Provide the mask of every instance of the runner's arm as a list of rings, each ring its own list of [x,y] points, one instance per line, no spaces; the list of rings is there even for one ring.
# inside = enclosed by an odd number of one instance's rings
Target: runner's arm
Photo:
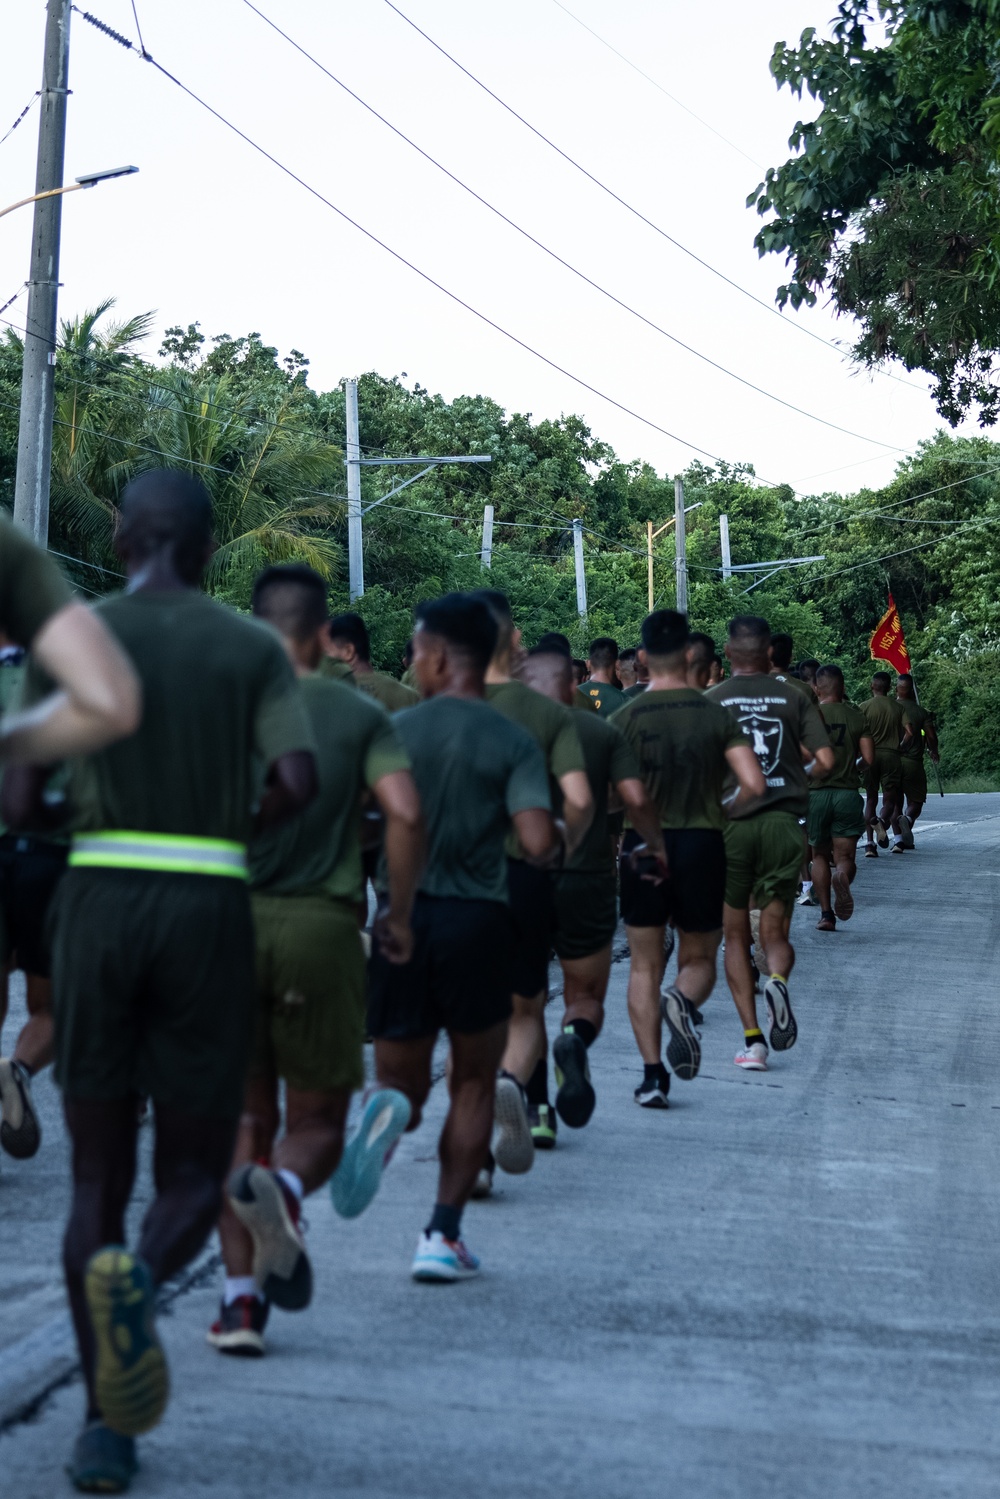
[[[571,856],[580,845],[588,830],[593,819],[594,805],[588,779],[585,770],[569,771],[557,778],[563,797],[563,816],[567,856]]]
[[[835,762],[835,753],[832,746],[827,745],[811,750],[803,743],[800,747],[806,764],[806,774],[812,779],[821,779],[827,775],[833,770]]]
[[[662,830],[657,811],[642,780],[636,777],[628,777],[615,783],[615,788],[623,804],[628,819],[642,838],[650,854],[666,863],[666,856]]]
[[[69,603],[49,618],[35,636],[31,646],[34,659],[59,689],[25,711],[5,716],[0,726],[0,754],[14,763],[50,764],[60,759],[91,753],[118,739],[134,733],[142,719],[141,686],[130,659],[101,620],[83,604]]]
[[[419,795],[411,773],[407,770],[398,770],[384,775],[377,780],[372,789],[385,821],[384,847],[389,891],[389,906],[376,918],[375,933],[383,956],[391,963],[402,964],[410,960],[413,948],[411,921],[413,901],[425,860],[425,831]]]
[[[861,734],[858,742],[860,757],[866,766],[872,766],[875,762],[875,746],[873,738],[868,734]]]
[[[512,824],[529,863],[546,866],[553,862],[563,844],[554,819],[548,809],[530,808],[512,813]]]
[[[766,792],[766,782],[757,757],[749,744],[730,745],[725,751],[726,762],[738,781],[738,791],[735,799],[727,804],[730,809],[741,804],[764,796]]]
[[[273,761],[268,770],[265,789],[261,797],[254,822],[254,832],[258,831],[294,817],[314,799],[318,790],[318,776],[315,756],[310,750],[293,750],[282,755]]]
[[[938,737],[936,727],[932,720],[928,719],[925,724],[923,732],[926,739],[928,752],[932,761],[937,764],[940,758]]]

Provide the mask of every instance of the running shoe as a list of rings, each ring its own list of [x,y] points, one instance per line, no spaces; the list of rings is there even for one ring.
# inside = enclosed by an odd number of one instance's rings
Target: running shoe
[[[126,1492],[138,1468],[134,1439],[114,1431],[100,1419],[86,1424],[76,1440],[67,1471],[73,1484],[78,1491],[90,1493],[116,1494]]]
[[[551,1150],[555,1148],[557,1137],[557,1117],[549,1102],[537,1105],[527,1104],[527,1112],[531,1135],[536,1150]]]
[[[28,1159],[38,1151],[41,1139],[41,1128],[32,1098],[30,1072],[19,1062],[0,1057],[0,1144],[7,1153],[18,1159]]]
[[[876,818],[872,824],[875,840],[879,847],[884,849],[888,847],[889,841],[887,830],[881,818]]]
[[[878,858],[878,851],[874,843],[866,843],[865,850],[865,858]]]
[[[889,853],[896,854],[902,854],[906,851],[903,843],[901,839],[897,839],[892,845]]]
[[[676,940],[676,934],[673,926],[667,923],[664,929],[664,964],[668,963],[674,951]]]
[[[534,1149],[523,1088],[517,1079],[507,1072],[500,1072],[497,1079],[495,1095],[495,1118],[496,1134],[492,1152],[500,1169],[509,1174],[523,1174],[530,1170],[534,1159]]]
[[[668,1097],[670,1082],[669,1076],[664,1069],[661,1076],[656,1080],[652,1082],[643,1081],[634,1091],[634,1101],[643,1108],[664,1110],[669,1107]]]
[[[771,977],[765,985],[764,996],[771,1022],[770,1039],[771,1048],[777,1051],[786,1051],[794,1045],[797,1038],[797,1024],[791,1006],[787,986],[783,980]]]
[[[569,1128],[581,1128],[588,1123],[594,1111],[596,1096],[590,1077],[587,1049],[580,1037],[570,1030],[564,1030],[553,1043],[553,1059],[557,1088],[555,1107],[560,1118]]]
[[[661,1014],[670,1031],[670,1039],[667,1046],[666,1057],[675,1074],[682,1080],[693,1080],[698,1073],[701,1059],[701,1044],[693,1017],[697,1007],[673,985],[662,993],[660,1002]]]
[[[904,849],[911,850],[915,849],[911,820],[906,816],[901,814],[898,820]]]
[[[738,1052],[734,1058],[734,1064],[744,1070],[764,1072],[768,1069],[767,1057],[769,1051],[763,1042],[755,1042]]]
[[[478,1274],[480,1269],[480,1260],[469,1251],[462,1240],[448,1241],[440,1231],[421,1234],[411,1271],[414,1280],[432,1283],[450,1283],[470,1278]]]
[[[813,895],[811,887],[809,890],[802,889],[796,899],[796,905],[803,907],[816,907],[819,903]]]
[[[219,1317],[212,1325],[207,1335],[207,1342],[224,1354],[246,1357],[260,1357],[265,1353],[264,1330],[269,1316],[269,1304],[261,1297],[250,1295],[241,1295],[229,1304],[221,1303]]]
[[[262,1294],[270,1302],[284,1310],[301,1310],[310,1303],[313,1285],[312,1268],[306,1252],[300,1224],[301,1206],[295,1194],[275,1172],[265,1166],[249,1164],[237,1169],[230,1178],[226,1190],[230,1205],[253,1239],[253,1273]]]
[[[850,919],[854,912],[854,901],[850,882],[845,875],[838,871],[834,871],[832,878],[833,909],[837,920],[846,921]]]
[[[479,1172],[473,1185],[470,1196],[473,1200],[484,1200],[492,1196],[494,1176],[496,1165],[492,1152],[488,1152],[486,1162]]]
[[[817,930],[831,932],[836,931],[836,919],[833,910],[823,912],[820,920],[817,924]]]
[[[98,1250],[87,1263],[84,1280],[85,1295],[95,1343],[95,1395],[106,1426],[122,1437],[135,1437],[153,1428],[161,1419],[168,1401],[169,1377],[165,1356],[155,1328],[154,1286],[147,1264],[120,1246]]]
[[[349,1219],[356,1217],[371,1203],[378,1191],[382,1173],[388,1154],[405,1131],[411,1117],[411,1105],[403,1094],[393,1089],[381,1089],[372,1094],[365,1106],[357,1131],[344,1150],[341,1160],[330,1182],[330,1190],[334,1208],[341,1217]]]

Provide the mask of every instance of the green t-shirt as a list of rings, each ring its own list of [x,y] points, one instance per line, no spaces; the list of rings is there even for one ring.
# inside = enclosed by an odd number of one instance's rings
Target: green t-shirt
[[[401,679],[401,683],[415,692],[419,698],[419,682],[415,665],[411,664],[404,672]]]
[[[531,735],[483,701],[440,695],[398,714],[392,722],[409,757],[420,796],[427,830],[428,855],[420,890],[431,896],[508,902],[505,842],[514,813],[531,809],[551,809],[545,758]]]
[[[902,710],[905,721],[910,724],[913,732],[913,738],[903,753],[907,759],[922,760],[924,752],[924,730],[926,725],[933,722],[933,714],[916,701],[903,699],[896,699]]]
[[[629,701],[644,694],[648,689],[648,682],[637,682],[630,687],[624,690],[623,696],[625,700]]]
[[[818,705],[818,697],[812,685],[789,673],[770,673],[774,680],[787,684],[801,693],[814,705]]]
[[[505,683],[486,685],[486,698],[490,705],[505,717],[526,730],[542,750],[550,777],[550,795],[552,807],[558,810],[562,805],[558,778],[573,771],[585,772],[586,766],[577,729],[577,721],[570,710],[517,680],[513,679]],[[510,857],[525,857],[513,829],[507,838],[507,852]]]
[[[858,708],[847,702],[819,703],[819,711],[826,725],[835,756],[834,769],[828,777],[811,783],[810,789],[814,791],[829,789],[858,791],[860,786],[860,776],[857,761],[860,751],[860,737],[870,734],[864,716]]]
[[[874,742],[877,750],[899,750],[906,720],[901,703],[887,696],[874,696],[861,704],[861,710],[867,723],[868,731]]]
[[[695,688],[648,690],[624,706],[612,719],[635,751],[645,785],[658,810],[661,826],[670,829],[696,828],[721,830],[725,822],[722,801],[728,767],[724,755],[730,747],[749,743],[730,713]]]
[[[10,639],[24,648],[30,647],[36,635],[49,618],[72,601],[72,593],[55,563],[4,516],[0,514],[0,626]]]
[[[354,685],[361,691],[373,698],[390,713],[394,713],[404,708],[416,706],[420,699],[418,693],[386,674],[373,672],[354,672]]]
[[[574,710],[581,710],[590,713],[595,714],[599,712],[599,708],[597,703],[589,698],[584,696],[581,689],[577,689],[574,693],[574,698],[572,706]]]
[[[73,789],[79,830],[137,830],[248,842],[252,812],[264,770],[280,756],[295,751],[317,751],[303,696],[278,637],[271,627],[240,615],[192,590],[119,594],[96,605],[96,611],[131,656],[143,688],[143,717],[136,733],[74,764]]]
[[[620,689],[608,684],[592,681],[586,681],[577,690],[595,706],[602,715],[606,717],[622,706],[625,695]]]
[[[704,697],[729,709],[754,750],[765,778],[766,790],[763,797],[731,810],[731,816],[741,819],[772,810],[785,810],[802,819],[807,815],[809,785],[800,750],[801,743],[813,752],[830,744],[823,718],[804,693],[768,674],[754,673],[735,676],[707,690]],[[736,788],[736,777],[727,777],[727,793]]]
[[[608,808],[610,786],[626,779],[639,778],[640,770],[635,754],[618,727],[594,714],[589,714],[576,724],[594,803],[593,819],[582,843],[566,864],[566,869],[614,873],[615,859]]]
[[[351,686],[357,687],[357,678],[348,664],[332,657],[324,656],[318,669],[318,674],[324,678],[345,683]]]
[[[409,769],[409,761],[388,715],[378,704],[344,684],[315,675],[301,679],[300,684],[317,747],[318,795],[299,817],[261,832],[250,845],[249,871],[251,887],[275,895],[321,894],[358,903],[363,897],[364,885],[359,837],[361,795],[388,774]]]

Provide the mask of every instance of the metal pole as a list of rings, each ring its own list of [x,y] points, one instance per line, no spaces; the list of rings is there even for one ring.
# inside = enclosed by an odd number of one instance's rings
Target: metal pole
[[[359,439],[358,395],[357,380],[346,380],[345,385],[346,407],[346,465],[348,505],[349,596],[352,603],[362,597],[364,593],[362,534],[360,444]]]
[[[62,195],[41,198],[35,205],[24,350],[14,507],[14,520],[42,546],[47,546],[57,332],[57,307]],[[62,186],[65,147],[71,0],[48,0],[36,175],[36,193],[47,193]]]
[[[586,581],[584,567],[583,540],[582,519],[574,519],[573,526],[574,555],[578,614],[581,618],[585,618],[588,612],[587,603]]]
[[[494,508],[493,504],[486,504],[484,508],[481,559],[482,568],[491,569],[493,538]]]
[[[651,520],[647,520],[647,573],[648,595],[648,612],[652,614],[654,603],[653,562],[653,524]]]
[[[722,571],[723,580],[728,580],[731,576],[731,555],[728,514],[720,514],[719,520],[720,528]]]
[[[676,551],[675,569],[676,589],[676,610],[686,614],[688,609],[688,585],[686,551],[685,513],[683,483],[679,476],[675,481],[675,529]]]

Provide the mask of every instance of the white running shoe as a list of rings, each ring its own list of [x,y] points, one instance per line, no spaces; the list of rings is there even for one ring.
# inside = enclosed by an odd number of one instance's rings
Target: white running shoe
[[[471,1278],[480,1272],[480,1260],[469,1251],[462,1241],[448,1241],[440,1231],[421,1233],[411,1271],[413,1279],[424,1282],[449,1283]]]
[[[734,1064],[745,1070],[763,1072],[768,1070],[767,1056],[768,1052],[766,1045],[761,1042],[753,1043],[737,1053],[734,1059]]]
[[[804,888],[796,898],[796,905],[803,907],[815,907],[819,904],[812,892],[812,888],[806,890]]]
[[[884,824],[881,818],[876,818],[872,824],[875,840],[880,848],[886,849],[889,845],[889,838]]]
[[[492,1149],[497,1166],[507,1174],[525,1174],[533,1165],[535,1152],[523,1089],[517,1079],[508,1073],[502,1072],[497,1077],[495,1096],[495,1117],[496,1135]]]
[[[909,850],[913,850],[915,846],[911,821],[905,814],[901,814],[898,820],[904,849]]]

